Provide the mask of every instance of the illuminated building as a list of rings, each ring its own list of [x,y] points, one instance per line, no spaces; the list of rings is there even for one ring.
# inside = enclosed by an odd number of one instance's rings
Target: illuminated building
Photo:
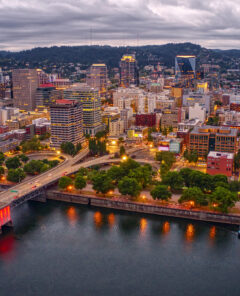
[[[117,119],[113,119],[115,120],[110,121],[109,126],[109,136],[112,137],[118,137],[124,133],[124,121],[119,118]]]
[[[38,110],[42,110],[46,108],[49,108],[50,104],[54,103],[56,100],[61,98],[61,94],[59,90],[56,90],[56,87],[53,85],[49,83],[47,84],[43,84],[38,87],[36,91],[36,107]]]
[[[35,102],[36,90],[38,86],[38,75],[36,70],[34,69],[14,69],[12,72],[13,95],[14,101],[14,107],[16,107],[22,110],[30,111],[35,109],[36,106]]]
[[[75,145],[79,143],[83,142],[83,129],[82,124],[83,120],[82,113],[82,106],[81,102],[78,102],[74,100],[57,100],[55,104],[50,105],[51,127],[51,147],[60,147],[62,142],[70,142]]]
[[[120,78],[121,86],[124,87],[128,87],[131,85],[138,85],[139,83],[139,79],[137,63],[136,59],[135,54],[127,54],[122,56],[120,63]]]
[[[196,126],[190,133],[189,140],[189,147],[191,151],[197,151],[199,157],[206,157],[209,151],[226,152],[231,153],[235,153],[237,149],[237,129],[227,128],[229,127],[209,126],[204,126],[200,127]]]
[[[136,126],[145,126],[152,127],[156,126],[156,113],[151,113],[149,114],[136,114]]]
[[[88,72],[88,74],[86,80],[87,84],[93,88],[95,88],[99,90],[101,98],[106,96],[107,86],[107,66],[104,64],[92,64]]]
[[[101,114],[101,101],[98,90],[93,88],[92,88],[86,84],[80,84],[77,84],[70,88],[65,90],[64,93],[64,98],[67,99],[73,99],[78,101],[82,103],[83,113],[83,129],[85,134],[88,134],[94,136],[97,132],[102,131],[104,127],[102,123]]]
[[[176,128],[178,127],[178,123],[181,122],[181,108],[176,108],[178,109],[170,109],[164,110],[162,111],[161,124],[163,128],[167,128],[171,127],[175,129]]]
[[[196,56],[192,55],[177,55],[175,59],[175,76],[177,80],[183,78],[191,79],[195,77],[196,67]]]
[[[222,174],[228,176],[226,177],[230,177],[232,176],[233,168],[234,154],[232,153],[223,153],[214,151],[210,151],[207,158],[207,173],[211,175]]]

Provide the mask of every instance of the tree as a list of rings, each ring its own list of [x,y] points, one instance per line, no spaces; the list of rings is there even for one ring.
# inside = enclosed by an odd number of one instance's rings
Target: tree
[[[40,140],[36,137],[33,137],[31,140],[25,141],[21,143],[22,146],[22,150],[24,153],[28,151],[38,151],[42,149],[44,147],[41,144]]]
[[[13,182],[18,183],[16,182],[21,182],[26,176],[26,175],[23,170],[24,169],[18,168],[16,169],[9,169],[7,177],[7,180]]]
[[[84,189],[82,188],[86,187],[86,181],[83,176],[78,174],[75,179],[74,183],[74,187],[77,189]]]
[[[186,187],[189,187],[190,185],[190,178],[189,180],[190,175],[192,172],[192,170],[188,168],[184,168],[179,171],[181,172],[179,172],[183,179]]]
[[[196,204],[194,205],[207,205],[208,203],[206,196],[201,190],[200,188],[196,187],[191,187],[185,190],[184,191],[179,200],[179,204],[180,203],[188,201],[192,201]]]
[[[88,172],[88,169],[83,167],[82,167],[78,170],[77,175],[87,176]]]
[[[65,189],[69,186],[72,185],[73,182],[71,178],[67,176],[64,176],[60,178],[58,184],[59,188],[64,189]]]
[[[168,172],[163,178],[162,183],[166,185],[170,186],[171,190],[181,190],[184,184],[184,181],[181,175],[177,172]]]
[[[0,152],[0,165],[4,162],[5,158],[5,156],[3,152]]]
[[[142,188],[146,188],[151,182],[152,180],[152,176],[153,172],[152,171],[152,167],[149,165],[147,164],[143,166],[140,166],[134,169],[129,172],[128,176],[137,180],[140,185],[141,183]]]
[[[227,213],[229,209],[229,208],[233,207],[238,199],[236,193],[233,193],[227,189],[222,187],[217,187],[213,193],[211,194],[210,199],[211,205],[216,209],[224,213]]]
[[[15,169],[21,166],[21,163],[18,156],[14,156],[16,157],[8,158],[5,163],[7,168],[10,169]]]
[[[159,200],[165,200],[165,201],[169,200],[170,197],[171,199],[171,193],[168,189],[166,185],[157,185],[150,193],[154,200],[158,199]]]
[[[240,182],[236,181],[233,181],[229,183],[229,190],[232,192],[238,192],[240,189]]]
[[[183,154],[183,157],[187,160],[189,161],[187,162],[192,162],[196,163],[198,160],[198,154],[196,150],[191,151],[185,150]]]
[[[99,171],[101,172],[97,172],[92,178],[93,189],[98,193],[100,192],[101,193],[105,194],[109,191],[114,189],[114,185],[111,179],[105,171]]]
[[[165,126],[162,132],[163,135],[167,136],[168,134],[168,130]]]
[[[126,176],[121,179],[118,184],[118,188],[119,192],[123,195],[129,195],[133,197],[135,197],[139,195],[142,189],[140,184],[138,184],[137,180],[133,178],[131,178],[127,176]]]
[[[62,152],[73,156],[77,153],[76,152],[74,144],[71,142],[63,142],[60,147]]]
[[[122,167],[113,165],[107,172],[107,173],[111,180],[115,181],[116,184],[117,182],[118,184],[119,180],[125,176],[124,169]]]
[[[126,152],[124,146],[120,146],[120,156],[126,155],[125,154]]]
[[[171,125],[169,128],[169,133],[173,132],[173,127]]]
[[[121,162],[120,166],[123,170],[123,172],[124,176],[128,175],[131,169],[132,170],[133,170],[141,166],[140,165],[140,164],[134,160],[130,158],[129,158],[125,161]]]
[[[228,181],[227,176],[226,176],[222,174],[217,174],[213,176],[212,175],[213,183],[215,183],[222,182],[228,184]]]
[[[29,157],[28,157],[24,154],[20,154],[19,156],[20,160],[26,163],[29,159]]]
[[[50,167],[49,165],[40,160],[32,160],[25,164],[24,167],[24,171],[29,174],[34,175],[38,174],[45,171],[49,169]]]
[[[174,153],[167,151],[162,151],[160,152],[156,152],[156,157],[155,155],[156,160],[162,163],[165,163],[169,168],[169,170],[172,166],[175,161],[176,163],[176,159]]]
[[[5,171],[4,167],[2,166],[0,166],[0,175],[3,175]]]
[[[210,174],[205,174],[199,171],[192,170],[192,171],[189,176],[189,186],[192,187],[198,187],[203,191],[211,191],[215,188],[214,187],[212,176],[208,175]]]

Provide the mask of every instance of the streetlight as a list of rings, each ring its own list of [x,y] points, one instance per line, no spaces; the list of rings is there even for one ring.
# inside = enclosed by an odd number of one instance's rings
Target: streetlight
[[[59,155],[61,154],[61,151],[60,152],[59,150],[55,152]]]
[[[67,188],[67,190],[71,191],[73,188],[72,184],[71,186],[70,184]]]
[[[127,156],[123,155],[125,156],[122,156],[122,160],[125,161],[127,160]]]
[[[116,145],[116,141],[114,139],[111,143],[112,145]]]

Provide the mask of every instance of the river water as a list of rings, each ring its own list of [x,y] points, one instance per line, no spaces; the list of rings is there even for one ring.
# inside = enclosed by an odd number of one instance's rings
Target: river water
[[[23,205],[13,210],[12,217],[15,226],[13,230],[6,230],[0,240],[0,296],[36,296],[40,295],[49,296],[76,296],[136,296],[171,296],[175,295],[184,296],[236,296],[240,296],[240,242],[234,229],[222,227],[211,224],[159,217],[146,216],[101,209],[97,209],[57,202],[49,202],[45,204],[32,202]]]

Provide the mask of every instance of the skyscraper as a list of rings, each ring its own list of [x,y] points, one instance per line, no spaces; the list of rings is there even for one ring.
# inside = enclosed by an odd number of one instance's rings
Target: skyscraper
[[[190,79],[195,77],[196,69],[196,56],[192,55],[177,55],[175,59],[175,75],[176,79],[178,79],[185,78]]]
[[[48,109],[52,103],[53,103],[58,99],[62,98],[61,91],[56,89],[57,88],[53,85],[49,83],[45,84],[43,84],[38,87],[36,91],[36,108],[39,110]]]
[[[16,107],[20,109],[21,110],[25,110],[29,111],[34,110],[36,106],[35,101],[36,90],[38,86],[38,78],[37,71],[34,69],[14,69],[12,72],[13,94],[14,103],[14,107]]]
[[[50,105],[51,127],[51,146],[54,147],[59,148],[63,142],[70,142],[75,145],[79,143],[83,142],[84,137],[83,136],[83,129],[82,124],[83,120],[82,113],[82,104],[74,100],[57,100],[54,104]]]
[[[97,132],[103,130],[103,126],[101,118],[101,101],[99,93],[97,89],[92,88],[86,84],[82,83],[83,84],[79,83],[70,88],[65,90],[64,93],[64,98],[67,99],[74,99],[81,102],[83,107],[83,125],[84,133],[87,134],[94,136]]]
[[[104,64],[92,64],[90,68],[89,69],[86,82],[87,82],[88,85],[99,90],[101,98],[106,96],[107,84],[107,66]]]
[[[139,83],[139,79],[137,63],[136,59],[135,54],[129,54],[127,55],[123,55],[120,62],[120,78],[121,86],[125,87],[129,87],[131,84],[136,85],[140,84]]]
[[[3,84],[4,83],[4,79],[3,75],[2,68],[0,68],[0,84]]]

